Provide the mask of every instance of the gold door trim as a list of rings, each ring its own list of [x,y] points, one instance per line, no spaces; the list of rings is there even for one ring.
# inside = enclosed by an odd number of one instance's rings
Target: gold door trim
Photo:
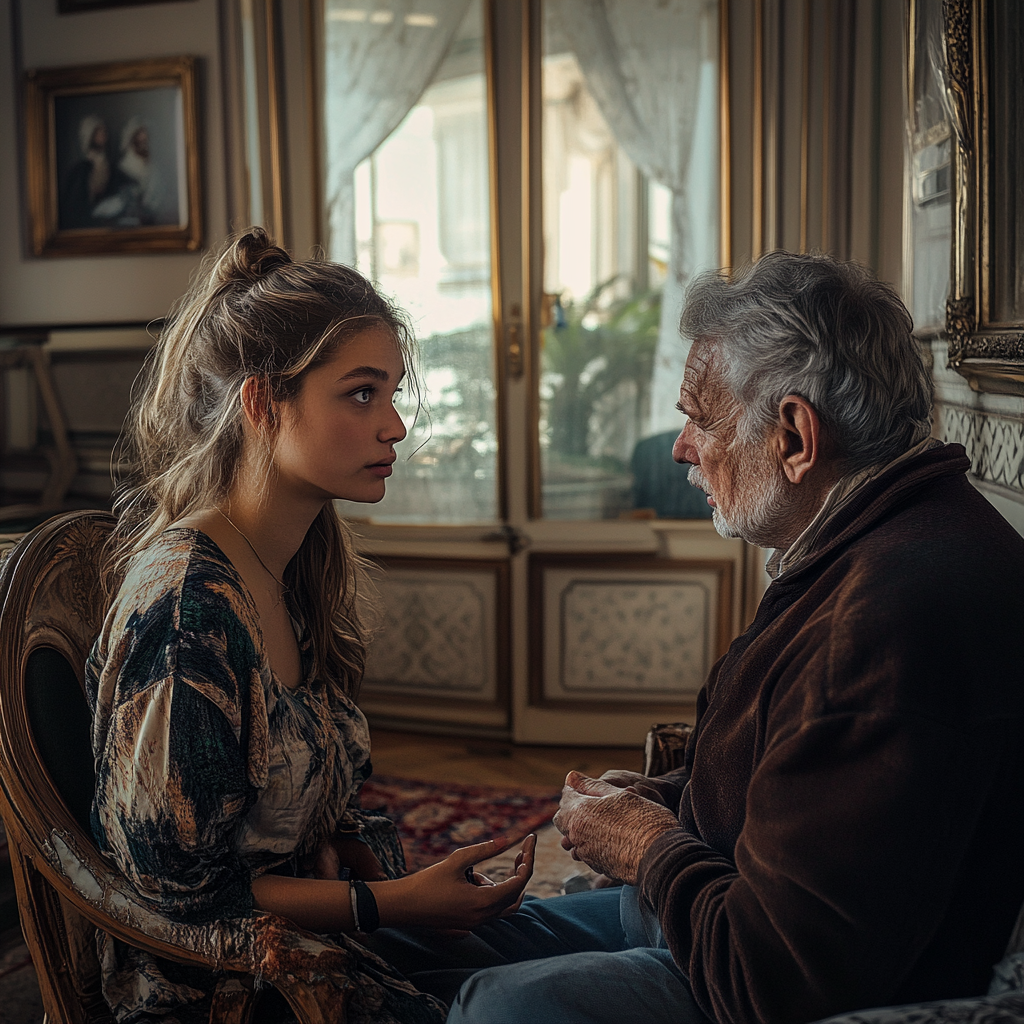
[[[302,12],[306,53],[308,62],[304,85],[306,114],[309,126],[310,166],[310,183],[312,202],[312,214],[311,218],[314,244],[321,249],[326,236],[321,189],[325,178],[323,165],[322,124],[322,109],[320,99],[322,94],[324,58],[322,53],[323,33],[317,31],[317,26],[323,24],[324,13],[323,0],[305,0]]]
[[[720,263],[722,267],[732,267],[731,169],[731,113],[729,0],[720,0],[719,7],[719,135],[720,157]]]
[[[541,266],[543,255],[534,235],[542,237],[542,169],[540,152],[542,105],[541,61],[542,47],[542,0],[523,0],[522,45],[522,229],[523,333],[524,380],[529,389],[528,484],[529,489],[528,514],[531,519],[542,518],[541,470],[539,421],[540,411],[539,380],[536,372],[540,364],[540,337],[537,329],[536,309],[538,302],[536,280],[543,280]]]
[[[808,219],[810,156],[810,71],[812,32],[812,0],[805,0],[803,16],[802,63],[801,129],[800,178],[800,207],[799,240],[800,252],[806,253],[808,246]]]
[[[764,73],[764,0],[754,0],[754,13],[753,124],[753,183],[752,208],[752,255],[755,260],[762,254],[764,245],[764,144],[764,124],[765,104],[763,79]]]
[[[499,205],[497,103],[496,67],[493,0],[473,0],[482,3],[484,34],[484,69],[486,98],[491,273],[492,328],[496,416],[495,426],[498,444],[498,456],[496,468],[496,503],[498,520],[507,521],[509,513],[506,412],[508,369],[506,356],[504,304],[500,270],[501,248]]]

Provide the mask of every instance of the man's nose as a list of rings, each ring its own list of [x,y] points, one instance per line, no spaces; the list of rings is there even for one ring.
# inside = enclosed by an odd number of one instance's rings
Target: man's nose
[[[684,463],[699,464],[699,458],[695,446],[687,439],[687,433],[689,426],[688,422],[674,442],[672,452],[673,459],[678,463]]]

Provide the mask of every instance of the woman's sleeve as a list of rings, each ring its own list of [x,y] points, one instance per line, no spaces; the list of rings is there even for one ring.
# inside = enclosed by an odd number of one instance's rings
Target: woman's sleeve
[[[402,877],[406,874],[407,868],[404,852],[395,822],[385,814],[349,806],[339,822],[338,831],[340,835],[353,836],[367,845],[377,858],[388,878],[393,879]]]
[[[114,857],[145,903],[172,920],[194,923],[244,915],[252,911],[251,870],[239,855],[236,839],[243,820],[257,798],[261,763],[265,764],[265,708],[253,638],[226,601],[211,601],[202,616],[199,631],[188,609],[162,615],[158,609],[134,622],[127,642],[130,651],[120,668],[117,697],[99,763],[93,825],[102,849]],[[264,741],[263,758],[259,754],[261,737]]]
[[[370,746],[365,717],[349,700],[336,702],[333,717],[352,767],[351,789],[345,809],[338,820],[337,831],[338,835],[355,836],[367,845],[377,858],[388,877],[392,879],[402,877],[406,872],[406,861],[396,824],[378,808],[363,808],[361,787],[372,774],[372,766],[369,756]]]

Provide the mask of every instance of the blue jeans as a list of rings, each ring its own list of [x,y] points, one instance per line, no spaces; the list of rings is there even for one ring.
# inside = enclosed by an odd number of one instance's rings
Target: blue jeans
[[[666,947],[656,917],[638,902],[636,889],[627,887],[595,890],[544,900],[525,900],[518,914],[489,923],[462,939],[381,929],[367,944],[397,967],[418,987],[452,1003],[448,1024],[621,1024],[628,1021],[710,1024],[693,1000],[687,981]]]

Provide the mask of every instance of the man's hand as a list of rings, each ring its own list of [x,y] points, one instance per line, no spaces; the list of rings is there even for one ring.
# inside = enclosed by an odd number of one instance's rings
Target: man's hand
[[[640,861],[652,842],[661,832],[680,827],[676,815],[665,807],[641,796],[631,788],[620,788],[607,781],[589,778],[573,770],[567,775],[559,810],[552,820],[563,836],[562,845],[575,859],[583,861],[595,871],[630,884],[635,884]]]
[[[666,806],[661,791],[655,786],[651,784],[651,780],[643,774],[623,769],[611,769],[603,774],[599,780],[621,789],[630,788],[646,799],[659,804]]]

